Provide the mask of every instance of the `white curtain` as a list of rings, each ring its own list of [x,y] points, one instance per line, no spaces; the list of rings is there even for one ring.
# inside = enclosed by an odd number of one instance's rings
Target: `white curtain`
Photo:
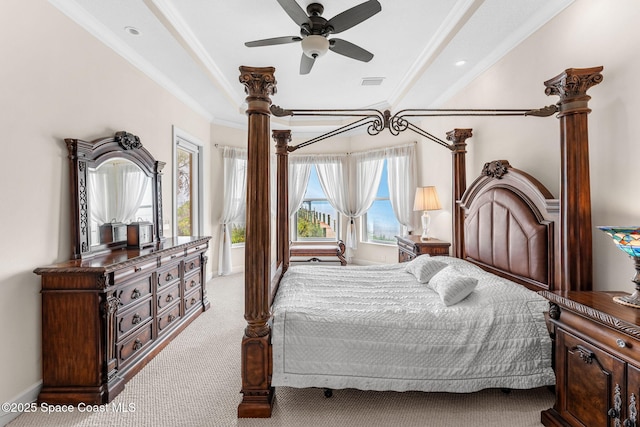
[[[289,210],[289,216],[293,215],[299,209],[302,204],[308,183],[312,164],[316,162],[316,156],[291,156],[290,154],[288,166],[289,170],[288,184],[289,196],[288,200]]]
[[[388,148],[384,151],[387,158],[387,169],[390,201],[396,218],[400,224],[407,227],[407,231],[413,231],[413,209],[415,189],[417,184],[415,158],[415,144],[409,144],[411,145]]]
[[[349,260],[354,255],[353,251],[357,249],[357,239],[355,223],[355,219],[366,213],[374,201],[380,181],[384,155],[384,150],[354,154],[350,156],[342,155],[323,155],[315,158],[316,168],[320,183],[331,205],[339,212],[347,217],[349,221],[347,229],[346,246],[346,256]]]
[[[384,150],[379,150],[362,153],[356,153],[352,155],[352,164],[355,164],[355,174],[354,181],[355,201],[352,218],[350,218],[349,233],[353,242],[350,249],[357,250],[357,243],[356,228],[354,223],[354,219],[363,215],[369,210],[375,200],[380,183],[384,160]]]
[[[116,161],[104,164],[88,175],[88,183],[90,188],[91,202],[91,217],[99,224],[114,222],[127,223],[138,220],[135,216],[143,201],[150,179],[135,165],[128,162]]]
[[[236,221],[245,217],[246,197],[246,182],[247,150],[243,148],[227,147],[223,147],[223,170],[224,178],[223,213],[220,221],[221,226],[218,275],[225,275],[231,273],[231,224]]]

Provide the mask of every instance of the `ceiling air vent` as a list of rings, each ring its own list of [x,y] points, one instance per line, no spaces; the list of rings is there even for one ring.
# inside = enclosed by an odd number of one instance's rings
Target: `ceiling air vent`
[[[384,77],[364,77],[366,78],[362,78],[361,85],[364,86],[377,86],[381,85],[384,79]]]

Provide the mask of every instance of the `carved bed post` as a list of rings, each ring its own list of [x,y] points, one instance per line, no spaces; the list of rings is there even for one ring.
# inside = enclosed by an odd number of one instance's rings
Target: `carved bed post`
[[[561,98],[557,104],[559,109],[561,152],[561,172],[560,253],[561,273],[560,282],[555,290],[573,290],[588,291],[592,289],[592,234],[589,165],[589,156],[587,114],[591,111],[588,107],[589,96],[585,94],[588,89],[602,81],[602,66],[584,69],[568,69],[563,73],[545,82],[547,95],[557,95]]]
[[[452,196],[452,212],[453,238],[452,247],[453,256],[459,258],[464,258],[464,213],[458,202],[461,198],[466,188],[466,164],[465,160],[466,148],[466,140],[472,136],[472,129],[455,129],[447,133],[447,140],[452,142],[451,148],[452,152],[452,169],[453,173],[452,182],[453,189]]]
[[[270,314],[269,299],[270,273],[270,231],[269,180],[264,177],[269,177],[270,149],[270,95],[276,92],[275,68],[271,67],[260,68],[240,66],[240,82],[245,85],[248,121],[247,199],[246,204],[246,232],[245,263],[249,268],[245,268],[245,318],[247,322],[241,348],[242,401],[238,407],[238,417],[269,417],[271,413],[274,391],[271,385],[271,365],[270,328],[267,323]]]
[[[288,144],[291,140],[291,130],[273,130],[272,134],[273,138],[276,142],[277,168],[277,248],[278,264],[282,263],[282,267],[283,273],[289,268],[289,219],[288,192]]]

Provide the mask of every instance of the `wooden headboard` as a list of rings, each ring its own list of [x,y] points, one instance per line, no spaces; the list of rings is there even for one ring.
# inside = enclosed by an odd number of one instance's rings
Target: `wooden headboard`
[[[486,270],[521,284],[533,290],[553,290],[556,276],[557,232],[556,224],[559,214],[559,203],[543,185],[531,176],[510,166],[507,160],[497,160],[485,164],[481,174],[464,193],[459,203],[464,212],[464,237],[462,258],[475,264]]]

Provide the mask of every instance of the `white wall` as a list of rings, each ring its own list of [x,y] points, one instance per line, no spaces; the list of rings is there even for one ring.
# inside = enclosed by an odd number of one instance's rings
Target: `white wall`
[[[605,234],[595,229],[595,225],[640,225],[640,201],[637,197],[636,172],[640,149],[634,124],[640,111],[640,56],[637,51],[640,38],[640,2],[633,0],[621,0],[613,3],[606,0],[579,0],[534,34],[450,101],[445,107],[525,108],[556,104],[558,96],[545,96],[543,82],[570,68],[584,68],[603,65],[603,82],[587,91],[592,97],[589,105],[593,112],[589,115],[590,165],[593,214],[594,285],[597,290],[615,290],[632,291],[633,262],[613,245]],[[530,118],[459,119],[451,123],[450,127],[473,127],[475,136],[468,141],[473,151],[468,158],[469,176],[477,175],[485,161],[507,158],[513,166],[526,171],[537,177],[557,197],[559,193],[559,124],[556,118]]]
[[[2,146],[3,166],[0,170],[1,196],[0,233],[3,242],[0,246],[0,305],[0,402],[10,401],[36,386],[41,379],[40,280],[32,271],[37,267],[70,259],[70,206],[67,151],[63,139],[67,137],[91,140],[125,130],[139,136],[144,146],[159,160],[167,162],[163,178],[164,218],[171,220],[172,168],[172,124],[177,126],[204,142],[205,159],[211,158],[209,121],[195,113],[45,1],[3,0],[0,16],[0,51],[3,59],[0,68],[0,127],[4,136]],[[205,161],[205,207],[218,197],[210,188],[209,162]],[[211,222],[205,220],[204,233],[211,233]],[[210,255],[210,271],[217,258]]]

